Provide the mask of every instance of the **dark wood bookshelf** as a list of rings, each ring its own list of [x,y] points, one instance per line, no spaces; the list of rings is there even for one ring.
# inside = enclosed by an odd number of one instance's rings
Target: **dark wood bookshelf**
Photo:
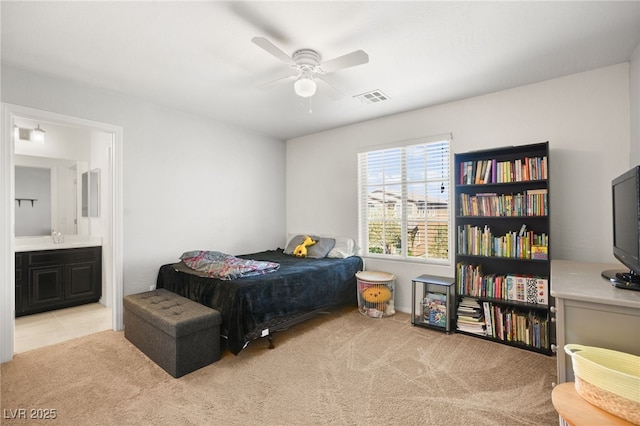
[[[550,269],[551,251],[549,246],[550,236],[549,213],[549,142],[543,142],[534,144],[514,146],[455,154],[454,159],[455,187],[456,285],[456,318],[459,305],[463,298],[475,299],[483,312],[483,302],[489,303],[489,307],[498,311],[507,310],[517,313],[517,316],[534,317],[542,322],[539,336],[546,336],[542,347],[517,341],[497,338],[492,336],[492,330],[488,330],[487,336],[462,330],[456,332],[532,351],[551,355],[555,346],[555,323],[552,317],[554,301],[550,294],[551,284]],[[461,287],[458,264],[481,266],[482,276],[494,275],[499,276],[513,275],[542,278],[546,280],[546,296],[548,304],[537,304],[524,301],[499,298],[472,296],[460,293]],[[508,233],[518,232],[524,224],[527,231],[532,231],[537,235],[545,234],[547,241],[547,259],[535,259],[525,250],[524,257],[488,256],[473,254],[461,254],[459,232],[466,226],[483,228],[488,227],[491,233],[491,238],[499,238]],[[462,214],[461,195],[465,194],[471,197],[481,194],[493,196],[524,194],[528,191],[536,192],[546,192],[543,206],[545,214],[501,215],[478,215]],[[502,175],[509,181],[497,182],[491,174],[499,162],[511,172],[510,176]],[[491,163],[490,172],[481,175],[488,178],[488,183],[475,183],[475,169],[482,170],[478,164]],[[535,164],[535,170],[523,171],[523,164]],[[496,328],[495,317],[491,322],[492,328]],[[473,172],[474,177],[466,177],[469,171]],[[517,165],[521,172],[514,172]],[[534,175],[536,179],[525,179]],[[462,242],[469,245],[468,239]]]

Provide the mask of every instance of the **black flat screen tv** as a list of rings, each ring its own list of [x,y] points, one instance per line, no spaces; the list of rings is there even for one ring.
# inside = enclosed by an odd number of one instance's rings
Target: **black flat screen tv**
[[[612,180],[613,238],[613,256],[629,269],[625,270],[611,270],[603,271],[602,275],[607,278],[617,287],[625,288],[640,289],[640,166],[637,166]]]

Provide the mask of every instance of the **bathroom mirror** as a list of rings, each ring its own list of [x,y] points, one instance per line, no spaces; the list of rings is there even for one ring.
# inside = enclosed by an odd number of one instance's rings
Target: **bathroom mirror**
[[[32,207],[31,201],[15,201],[16,237],[50,236],[52,231],[60,232],[64,235],[92,235],[92,227],[97,232],[101,232],[101,226],[104,216],[101,203],[102,179],[109,180],[106,154],[112,141],[111,135],[79,126],[69,126],[46,122],[37,122],[27,118],[15,118],[14,124],[19,128],[34,129],[39,123],[46,132],[46,143],[33,143],[28,140],[14,139],[14,166],[49,169],[51,178],[50,183],[40,184],[38,188],[25,187],[29,181],[16,175],[15,184],[15,197],[26,199],[37,198]],[[27,229],[18,225],[18,221],[25,221],[40,212],[38,226]]]
[[[82,217],[99,217],[99,203],[100,173],[99,169],[93,169],[88,172],[84,172],[82,175]]]
[[[82,173],[89,169],[88,162],[65,159],[19,155],[15,155],[15,232],[15,237],[30,237],[51,235],[52,230],[67,235],[86,235],[88,231],[88,220],[81,217],[81,187]],[[99,187],[99,177],[94,183]],[[49,176],[46,180],[38,176]]]
[[[52,189],[51,169],[42,167],[33,167],[15,166],[15,236],[28,236],[47,235],[51,233],[52,221],[52,201],[51,197]]]

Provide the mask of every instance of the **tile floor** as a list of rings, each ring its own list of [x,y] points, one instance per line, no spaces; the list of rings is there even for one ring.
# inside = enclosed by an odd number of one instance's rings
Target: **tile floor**
[[[14,353],[19,353],[101,331],[112,329],[111,309],[97,303],[84,305],[20,317],[15,319]]]

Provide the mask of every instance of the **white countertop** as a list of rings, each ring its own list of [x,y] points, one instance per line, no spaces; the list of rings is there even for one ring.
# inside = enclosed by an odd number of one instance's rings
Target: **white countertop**
[[[65,235],[63,243],[53,243],[51,237],[47,236],[39,237],[17,237],[14,242],[15,252],[22,252],[46,250],[51,250],[75,248],[88,247],[102,246],[102,238],[98,237],[71,235]]]
[[[605,278],[601,276],[601,271],[610,269],[625,270],[624,265],[620,264],[577,262],[568,260],[551,260],[551,295],[557,298],[576,300],[610,305],[630,307],[640,309],[640,291],[621,289],[616,288]]]

